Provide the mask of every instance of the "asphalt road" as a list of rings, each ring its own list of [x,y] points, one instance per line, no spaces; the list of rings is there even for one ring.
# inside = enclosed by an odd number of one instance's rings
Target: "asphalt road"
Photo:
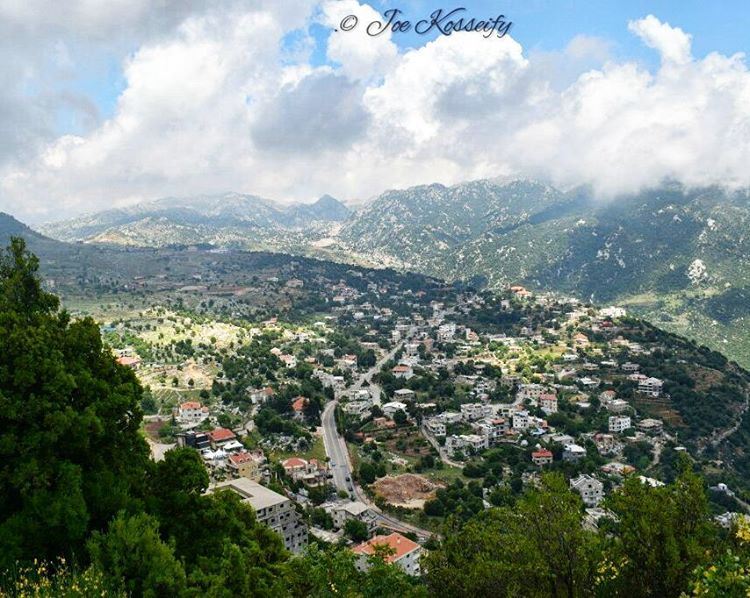
[[[379,525],[398,531],[415,533],[419,538],[426,539],[433,535],[430,532],[403,522],[396,518],[382,512],[369,498],[353,480],[352,473],[352,467],[345,441],[342,436],[338,434],[335,421],[335,410],[338,401],[331,401],[326,406],[321,417],[324,444],[326,453],[330,460],[329,466],[333,475],[334,484],[337,490],[344,490],[354,499],[363,502],[376,513]]]

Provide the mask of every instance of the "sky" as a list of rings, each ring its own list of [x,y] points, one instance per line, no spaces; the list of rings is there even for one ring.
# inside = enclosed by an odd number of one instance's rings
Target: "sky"
[[[234,191],[259,195],[283,203],[312,201],[326,192],[345,201],[360,202],[389,189],[436,182],[447,184],[484,177],[533,177],[564,188],[585,184],[607,200],[673,179],[690,186],[719,184],[731,187],[750,186],[750,77],[746,55],[750,25],[750,5],[743,2],[530,0],[442,2],[419,0],[147,0],[1,0],[0,5],[0,208],[33,225],[161,197]],[[502,15],[513,25],[505,38],[473,32],[417,34],[413,31],[367,36],[365,26],[392,8],[412,23],[463,6],[465,16],[484,20]],[[359,20],[353,31],[342,31],[341,21],[351,14]]]

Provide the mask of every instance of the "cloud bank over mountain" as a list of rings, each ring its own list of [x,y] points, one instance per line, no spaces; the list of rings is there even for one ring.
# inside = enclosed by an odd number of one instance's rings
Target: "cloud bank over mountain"
[[[0,208],[32,221],[41,221],[162,196],[238,190],[286,201],[310,200],[325,193],[348,199],[368,197],[389,188],[505,175],[537,177],[562,187],[586,184],[605,197],[638,190],[670,177],[689,185],[750,186],[750,76],[744,54],[692,56],[691,35],[651,15],[622,25],[661,56],[657,69],[610,56],[607,40],[580,35],[558,53],[527,52],[512,37],[484,39],[480,34],[457,33],[412,49],[400,49],[388,34],[372,39],[360,27],[350,32],[334,30],[346,14],[357,14],[363,23],[377,18],[377,10],[353,0],[179,3],[179,11],[167,3],[155,13],[144,2],[110,3],[108,12],[91,11],[89,1],[72,2],[64,20],[48,17],[56,9],[39,0],[0,7],[0,83]],[[121,60],[119,88],[110,114],[102,116],[88,97],[64,95],[52,84],[67,77],[78,77],[94,55],[104,65]],[[77,124],[73,133],[55,135],[61,104]],[[324,59],[317,55],[315,34],[328,28]]]

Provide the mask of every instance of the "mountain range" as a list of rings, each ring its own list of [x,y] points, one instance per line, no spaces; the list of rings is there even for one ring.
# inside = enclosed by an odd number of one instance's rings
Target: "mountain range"
[[[678,332],[721,351],[745,365],[750,365],[750,194],[747,190],[729,191],[718,188],[688,189],[673,183],[608,201],[583,188],[565,192],[540,182],[528,180],[480,180],[449,186],[435,184],[388,191],[354,211],[327,195],[313,204],[282,208],[256,196],[233,194],[165,199],[48,225],[39,230],[59,240],[139,246],[206,243],[227,248],[277,251],[375,266],[384,265],[491,288],[519,282],[532,289],[556,291],[600,303],[619,303],[670,331]]]
[[[121,245],[159,247],[168,245],[206,243],[227,248],[284,250],[328,230],[329,225],[346,220],[350,214],[349,208],[331,196],[325,195],[312,204],[297,204],[285,207],[256,196],[235,193],[179,198],[171,197],[88,215],[40,227],[40,231],[49,236],[64,241],[80,241]]]

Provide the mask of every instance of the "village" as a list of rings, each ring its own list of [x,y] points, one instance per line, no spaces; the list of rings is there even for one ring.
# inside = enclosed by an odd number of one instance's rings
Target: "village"
[[[659,335],[630,319],[622,307],[596,308],[571,299],[534,294],[517,285],[496,293],[439,288],[413,291],[383,282],[360,280],[356,286],[343,280],[316,286],[316,312],[290,322],[277,315],[260,321],[227,321],[156,307],[102,326],[123,365],[133,368],[145,386],[146,434],[156,460],[175,445],[198,450],[213,481],[209,492],[231,489],[252,505],[259,519],[281,535],[288,550],[299,554],[311,541],[348,544],[366,568],[368,555],[386,545],[387,558],[413,575],[420,575],[419,559],[450,514],[466,519],[483,508],[513,504],[514,496],[539,483],[543,471],[562,471],[585,506],[588,524],[594,527],[609,516],[601,501],[628,476],[637,476],[646,484],[661,485],[673,476],[680,453],[694,453],[699,448],[686,415],[670,392],[684,382],[663,376],[660,364],[666,357]],[[303,279],[272,281],[300,293],[306,288]],[[735,493],[721,481],[717,490],[729,497]]]

